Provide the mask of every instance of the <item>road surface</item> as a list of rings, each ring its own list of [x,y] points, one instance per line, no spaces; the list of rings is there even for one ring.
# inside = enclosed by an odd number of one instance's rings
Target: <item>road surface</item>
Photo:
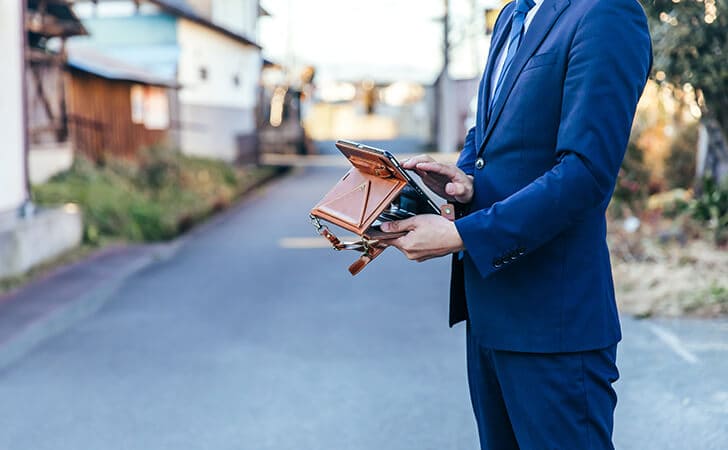
[[[6,450],[173,450],[232,449],[269,450],[477,449],[475,425],[471,414],[465,374],[464,327],[447,328],[448,260],[436,260],[416,265],[390,249],[354,279],[346,271],[356,254],[334,252],[320,243],[307,219],[307,210],[341,174],[342,168],[303,169],[263,189],[216,223],[196,228],[173,257],[155,263],[128,279],[99,312],[33,350],[0,373],[0,448]],[[624,317],[624,343],[618,348],[621,372],[615,438],[618,449],[728,449],[728,321],[638,321]]]

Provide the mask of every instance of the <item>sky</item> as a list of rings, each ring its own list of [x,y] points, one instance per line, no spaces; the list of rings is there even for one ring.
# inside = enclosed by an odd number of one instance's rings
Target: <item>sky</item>
[[[442,24],[437,20],[444,14],[444,0],[262,0],[261,5],[273,15],[260,21],[260,40],[266,56],[275,61],[298,66],[308,64],[316,66],[318,79],[334,79],[357,80],[370,78],[376,80],[406,80],[430,83],[436,78],[442,67]],[[489,0],[451,0],[452,23],[459,31],[451,38],[459,43],[450,55],[455,60],[450,74],[458,78],[478,76],[484,62],[484,38],[462,39],[469,29],[470,36],[477,35],[482,24],[473,31],[473,21],[481,17],[472,11],[480,11]]]

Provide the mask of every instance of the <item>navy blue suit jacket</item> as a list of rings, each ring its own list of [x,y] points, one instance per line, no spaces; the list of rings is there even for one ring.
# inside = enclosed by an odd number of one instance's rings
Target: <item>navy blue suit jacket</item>
[[[476,126],[469,131],[457,166],[474,177],[474,196],[464,215],[455,222],[466,248],[462,260],[455,256],[451,288],[450,325],[468,318],[473,335],[484,345],[495,349],[529,352],[568,352],[603,348],[618,342],[621,337],[606,239],[605,213],[624,154],[638,100],[642,92],[652,63],[651,44],[645,14],[637,0],[544,0],[523,38],[490,116],[485,119],[494,61],[508,35],[514,3],[505,6],[496,23],[489,58],[480,87]],[[486,165],[478,170],[474,164],[480,154]]]

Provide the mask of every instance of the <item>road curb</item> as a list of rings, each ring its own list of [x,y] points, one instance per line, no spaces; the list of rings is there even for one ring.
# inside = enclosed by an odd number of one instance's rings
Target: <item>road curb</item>
[[[64,332],[76,324],[92,315],[102,308],[123,283],[127,279],[155,262],[170,257],[174,254],[174,250],[162,253],[151,249],[149,253],[121,268],[115,276],[108,279],[89,292],[64,305],[54,309],[42,317],[32,322],[4,342],[0,343],[0,370],[5,369],[47,340]]]

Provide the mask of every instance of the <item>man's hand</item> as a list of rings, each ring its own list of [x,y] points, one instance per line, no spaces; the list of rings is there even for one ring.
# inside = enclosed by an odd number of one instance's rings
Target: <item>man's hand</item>
[[[408,259],[420,262],[463,250],[464,246],[454,223],[440,216],[432,214],[426,214],[399,221],[386,222],[382,224],[381,229],[386,232],[396,232],[407,231],[407,234],[395,239],[379,241],[380,245],[397,247]]]
[[[449,201],[455,201],[459,203],[466,204],[471,201],[473,194],[473,177],[466,174],[456,166],[436,162],[434,159],[427,155],[420,155],[403,162],[402,167],[409,170],[414,169],[430,189],[438,195]]]

